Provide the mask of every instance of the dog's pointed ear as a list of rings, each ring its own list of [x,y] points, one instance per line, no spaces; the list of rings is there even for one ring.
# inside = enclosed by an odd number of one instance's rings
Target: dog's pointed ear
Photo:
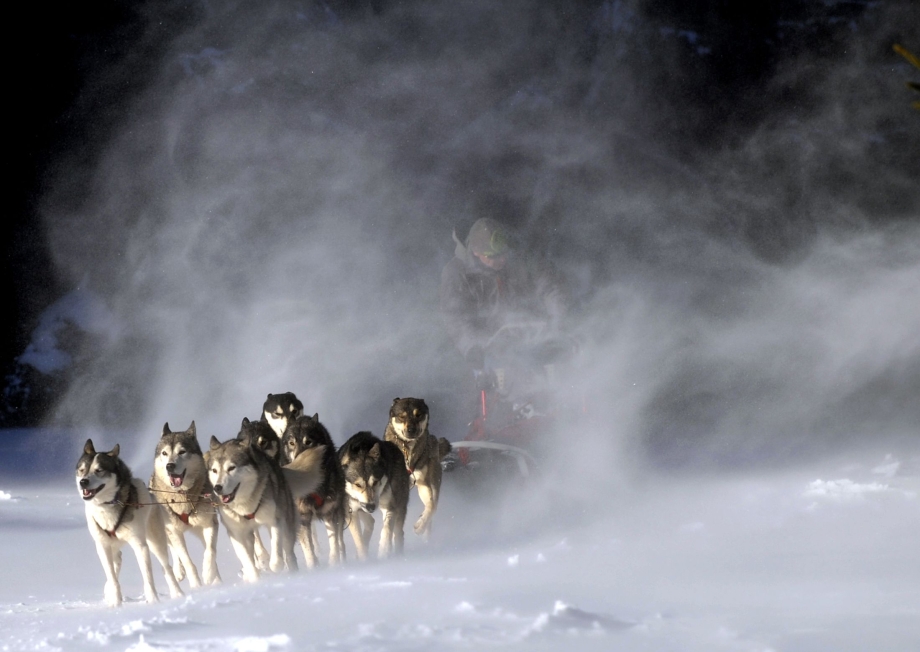
[[[318,413],[314,413],[314,414],[311,419],[312,422],[314,423],[318,423],[319,421],[318,417]]]
[[[217,448],[221,445],[221,442],[216,438],[217,437],[212,435],[210,439],[210,449],[213,450]]]
[[[116,458],[119,456],[120,450],[120,446],[121,445],[117,444],[113,447],[113,449],[107,453],[110,457]]]
[[[171,433],[168,422],[165,422],[163,428],[162,427],[161,437],[167,435]]]
[[[392,405],[395,405],[401,399],[398,397],[396,398],[394,398]]]
[[[192,420],[187,432],[193,436],[196,436],[197,432],[196,429],[196,425],[194,420]]]
[[[345,452],[340,459],[340,465],[344,466],[348,464],[351,460],[351,455],[347,452]]]
[[[380,459],[381,453],[380,443],[378,442],[373,445],[368,453],[368,458],[375,461]]]
[[[243,417],[241,424],[241,428],[245,427],[250,425],[250,421],[247,417]]]
[[[90,437],[86,442],[84,446],[84,454],[89,455],[95,455],[96,453],[93,442]]]

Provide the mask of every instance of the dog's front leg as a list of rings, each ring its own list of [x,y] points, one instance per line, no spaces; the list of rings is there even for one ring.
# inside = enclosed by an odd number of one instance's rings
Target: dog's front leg
[[[172,598],[177,598],[183,594],[169,561],[167,541],[167,536],[162,521],[156,520],[163,515],[155,511],[156,519],[153,515],[148,522],[147,537],[148,548],[156,557],[163,568],[166,581]],[[189,558],[185,543],[184,537],[181,532],[177,534],[185,557],[185,562],[190,573],[189,577],[198,580],[197,571]]]
[[[216,552],[217,540],[219,528],[215,517],[213,524],[202,527],[202,537],[204,545],[203,568],[203,581],[207,584],[218,584],[222,581],[217,567],[216,558]]]
[[[242,566],[243,580],[246,582],[256,582],[259,578],[259,572],[255,564],[254,556],[253,531],[247,528],[231,529],[229,526],[227,529],[235,552]]]
[[[374,520],[372,515],[368,514],[359,508],[355,502],[350,502],[349,507],[349,517],[348,528],[352,536],[356,549],[356,556],[359,561],[365,561],[367,557],[370,539],[374,526]]]
[[[260,536],[259,529],[257,528],[253,530],[252,535],[254,539],[253,544],[257,567],[261,570],[265,570],[269,569],[270,561],[270,556],[269,552],[265,547]]]
[[[156,590],[155,585],[149,548],[145,539],[140,537],[133,537],[127,541],[134,551],[143,578],[145,598],[147,603],[155,603],[160,601]],[[168,571],[170,576],[172,575],[170,566],[167,564]],[[175,582],[174,575],[172,580]]]
[[[282,534],[280,524],[274,523],[269,527],[270,537],[270,544],[271,548],[270,553],[269,568],[274,573],[280,572],[284,567],[284,554],[282,548]]]
[[[96,550],[106,576],[106,581],[104,589],[104,597],[106,605],[113,607],[121,606],[123,600],[121,589],[118,579],[118,566],[121,565],[115,561],[120,557],[120,550],[115,550],[101,541],[96,540]]]
[[[435,487],[427,483],[423,484],[417,484],[419,496],[424,507],[423,512],[414,525],[414,530],[417,535],[422,536],[426,542],[429,538],[431,526],[431,520],[437,508],[438,498],[438,492]]]
[[[378,559],[385,559],[392,551],[393,527],[394,514],[392,509],[381,508],[382,522],[381,532],[378,550]]]
[[[343,528],[343,521],[341,511],[337,506],[322,519],[326,528],[329,541],[329,565],[334,566],[344,561]]]
[[[201,583],[200,577],[197,569],[192,561],[188,551],[184,535],[177,527],[167,526],[167,535],[169,543],[169,548],[172,550],[175,561],[176,570],[174,574],[177,581],[181,581],[182,578],[178,569],[182,569],[182,575],[188,575],[190,585],[193,589],[200,587]]]
[[[317,563],[317,559],[313,533],[313,527],[312,523],[313,517],[312,511],[308,506],[300,512],[301,519],[298,525],[297,536],[303,551],[307,568],[314,569]]]

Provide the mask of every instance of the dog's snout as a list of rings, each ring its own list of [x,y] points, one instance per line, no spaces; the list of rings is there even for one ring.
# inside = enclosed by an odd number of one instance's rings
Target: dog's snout
[[[80,487],[87,487],[89,484],[89,480],[86,478],[82,478],[79,482]]]
[[[375,511],[376,507],[376,503],[365,503],[364,502],[363,507],[367,513],[372,513]]]
[[[222,494],[222,485],[218,484],[219,485],[214,485],[213,490],[214,488],[214,492],[218,494]]]
[[[175,463],[169,462],[171,463],[167,463],[165,468],[168,473],[173,473],[175,470]]]

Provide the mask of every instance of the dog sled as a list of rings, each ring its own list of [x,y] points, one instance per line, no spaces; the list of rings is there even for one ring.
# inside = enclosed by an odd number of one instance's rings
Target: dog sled
[[[487,344],[484,368],[474,371],[475,412],[462,439],[452,441],[452,451],[442,462],[445,472],[479,478],[531,477],[542,462],[544,450],[562,419],[573,422],[585,413],[584,397],[563,396],[558,387],[560,372],[572,365],[578,351],[577,343],[572,338],[547,333],[547,325],[538,322],[505,325],[494,334]]]

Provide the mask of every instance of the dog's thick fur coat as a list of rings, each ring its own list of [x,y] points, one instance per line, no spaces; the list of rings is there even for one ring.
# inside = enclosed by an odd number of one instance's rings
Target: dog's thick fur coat
[[[158,601],[149,553],[153,551],[163,568],[171,597],[179,597],[182,593],[169,562],[166,536],[162,510],[155,506],[147,488],[141,480],[133,477],[127,465],[120,459],[118,444],[110,452],[97,452],[89,438],[76,465],[76,485],[84,502],[87,525],[106,576],[104,592],[105,602],[110,606],[120,606],[124,600],[119,579],[122,557],[122,548],[127,542],[134,550],[143,578],[145,599],[150,604]]]
[[[256,581],[259,576],[254,557],[254,542],[256,529],[262,525],[269,529],[271,540],[269,567],[274,573],[284,569],[297,570],[297,561],[294,553],[296,514],[290,486],[285,471],[251,440],[233,439],[222,443],[212,436],[207,457],[210,478],[214,493],[221,505],[221,516],[243,568],[243,580],[249,582]],[[299,491],[305,488],[314,491],[322,482],[321,462],[322,448],[315,453],[309,451],[294,462],[299,464],[290,474],[299,476]]]
[[[351,515],[349,529],[354,539],[359,560],[367,559],[367,552],[374,526],[373,513],[379,505],[383,518],[378,553],[378,558],[384,558],[392,554],[402,554],[404,545],[404,528],[409,496],[409,477],[402,454],[394,444],[381,440],[368,432],[359,432],[351,437],[339,450],[339,460],[344,472],[346,492],[348,496]]]
[[[165,517],[166,534],[176,563],[176,577],[180,582],[186,575],[192,587],[200,587],[202,580],[190,556],[186,545],[185,532],[191,532],[204,543],[203,573],[203,583],[214,584],[221,581],[216,562],[216,547],[219,528],[217,509],[212,503],[212,488],[203,454],[196,436],[196,427],[193,421],[186,431],[171,431],[168,423],[164,424],[160,438],[155,449],[154,468],[150,482],[150,490],[156,501],[162,504]]]
[[[307,495],[295,495],[295,501],[301,517],[301,526],[298,530],[298,537],[304,552],[307,566],[312,569],[317,563],[316,540],[312,524],[314,516],[322,520],[326,528],[329,541],[329,566],[344,562],[345,558],[344,530],[346,519],[346,499],[344,475],[330,434],[319,420],[317,413],[311,417],[301,416],[289,424],[282,440],[282,450],[288,463],[293,462],[302,452],[319,447],[324,447],[322,466],[324,477],[323,484],[314,492]]]
[[[396,445],[404,456],[406,467],[412,482],[418,489],[419,495],[424,507],[423,512],[414,525],[415,533],[427,539],[430,534],[431,522],[438,506],[442,476],[441,459],[451,451],[451,443],[445,438],[437,438],[428,432],[429,410],[424,400],[415,398],[395,398],[389,412],[389,419],[385,433],[385,440]]]

